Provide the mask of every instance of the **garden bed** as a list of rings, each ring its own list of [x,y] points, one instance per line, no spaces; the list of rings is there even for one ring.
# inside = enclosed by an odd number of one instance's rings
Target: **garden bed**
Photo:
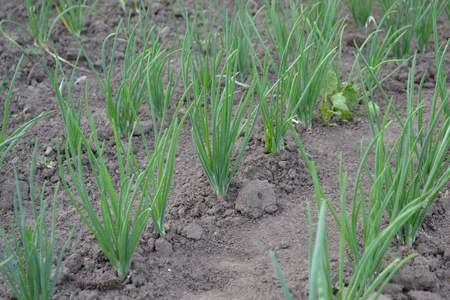
[[[150,221],[139,240],[129,274],[123,282],[117,279],[116,271],[102,251],[96,239],[75,210],[64,188],[60,187],[56,204],[56,254],[60,250],[73,226],[75,230],[62,262],[52,299],[283,299],[283,293],[269,254],[270,249],[274,252],[294,299],[307,299],[309,286],[308,203],[311,207],[314,229],[318,219],[316,196],[311,174],[291,131],[286,134],[285,147],[275,157],[267,153],[262,119],[260,115],[226,196],[215,195],[196,155],[191,134],[191,120],[187,117],[179,135],[172,186],[170,191],[165,223],[166,235],[162,238]],[[13,89],[6,135],[41,113],[58,110],[35,123],[13,148],[0,170],[0,226],[10,235],[9,223],[14,212],[13,197],[17,187],[13,174],[16,168],[25,200],[30,199],[28,186],[34,143],[39,140],[37,158],[57,163],[57,147],[66,131],[54,90],[39,56],[34,63],[24,58]],[[384,294],[392,299],[450,299],[450,198],[446,192],[450,185],[445,184],[441,194],[431,208],[412,246],[404,246],[395,241],[387,252],[386,261],[418,253],[392,279]],[[357,115],[358,121],[337,120],[337,126],[328,126],[314,118],[311,129],[299,124],[295,128],[306,151],[315,165],[320,183],[332,206],[340,210],[339,157],[342,152],[344,170],[348,172],[350,191],[361,161],[361,140],[365,138],[367,145],[373,138],[366,110]],[[89,102],[100,140],[105,142],[104,158],[115,183],[120,181],[119,172],[114,164],[115,148],[113,131],[106,113],[106,102],[93,73],[76,70],[73,91],[75,100],[85,95],[85,83],[89,82]],[[95,14],[91,15],[81,34],[81,41],[87,54],[101,74],[101,49],[103,41],[115,28],[124,14],[118,1],[100,1],[96,8],[108,17],[109,22]],[[424,118],[429,118],[436,77],[434,46],[431,41],[425,54],[417,53],[416,76],[416,89],[423,74],[428,70],[423,86]],[[168,47],[176,36],[172,18],[177,19],[179,32],[185,31],[184,20],[176,7],[173,15],[170,1],[152,2],[149,16],[159,30],[167,26],[161,37]],[[403,121],[407,115],[407,95],[409,62],[383,83],[383,87]],[[354,61],[356,49],[353,40],[359,44],[366,39],[365,29],[358,29],[352,18],[348,16],[343,34],[341,76],[347,78]],[[58,23],[50,37],[59,56],[73,62],[77,59],[79,47],[62,23]],[[22,53],[4,37],[0,36],[0,78],[6,77],[8,87]],[[58,167],[42,163],[36,167],[35,191],[46,181],[45,196],[50,200],[61,177]],[[337,275],[339,267],[339,227],[328,212],[326,226],[332,273]],[[27,13],[24,4],[1,0],[0,18],[27,24]],[[125,48],[119,41],[113,80],[119,85]],[[393,143],[402,132],[398,122],[391,116],[393,122],[386,131],[385,140]],[[186,89],[181,82],[176,87],[168,115],[172,116]],[[448,37],[449,23],[445,13],[438,23],[439,41],[444,43]],[[17,30],[8,33],[22,45],[32,45],[31,39]],[[133,146],[138,163],[147,160],[140,140]],[[142,124],[150,124],[152,114],[144,108],[137,114]],[[15,298],[0,278],[0,299]],[[379,91],[375,91],[381,113],[386,112],[388,105]],[[89,198],[98,209],[101,195],[93,188]],[[382,74],[388,74],[400,65],[394,62],[383,66]],[[443,62],[446,75],[450,75],[450,58],[447,53]],[[55,69],[55,60],[45,52],[44,57],[51,70]],[[150,125],[144,132],[153,148],[153,130]],[[258,201],[267,198],[271,205],[258,209]],[[184,1],[187,11],[193,15],[192,1]],[[175,59],[175,73],[182,69],[180,59]],[[82,57],[78,66],[89,69],[86,59]],[[262,1],[255,1],[252,13],[262,7]],[[262,13],[255,25],[264,27],[264,18]],[[380,8],[376,3],[373,14],[379,20]],[[83,117],[82,128],[89,128],[88,119]],[[138,13],[131,12],[132,23],[137,21]],[[370,179],[363,178],[363,185],[370,188]],[[183,104],[178,115],[187,110],[187,105]],[[91,173],[88,185],[96,184]],[[25,207],[31,211],[30,201],[25,201]],[[343,7],[340,15],[348,14],[347,8]],[[82,160],[88,166],[86,150]],[[346,281],[352,273],[346,267]],[[63,68],[70,74],[71,68],[64,64]],[[367,160],[373,166],[374,159],[371,155]],[[7,91],[1,93],[1,106]],[[251,85],[250,76],[243,84]]]

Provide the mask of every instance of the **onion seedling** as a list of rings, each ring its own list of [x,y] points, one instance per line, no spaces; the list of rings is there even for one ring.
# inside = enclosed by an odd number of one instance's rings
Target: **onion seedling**
[[[148,17],[149,10],[139,10],[139,21],[133,28],[128,19],[128,27],[124,25],[122,19],[118,25],[116,31],[105,39],[102,45],[102,57],[103,79],[95,68],[93,63],[89,58],[78,39],[76,40],[93,73],[96,78],[107,101],[107,115],[110,120],[115,120],[119,133],[127,135],[132,131],[137,117],[137,113],[144,101],[148,103],[154,115],[162,120],[168,107],[175,88],[174,84],[173,67],[168,66],[168,81],[165,92],[161,78],[164,74],[164,67],[169,62],[171,57],[176,51],[166,53],[160,42],[160,35],[164,29],[157,33],[155,26]],[[117,90],[113,91],[113,72],[115,68],[115,59],[120,32],[125,33],[126,45],[121,82]],[[138,49],[136,40],[138,36],[142,39],[143,49]],[[106,58],[107,47],[111,48],[111,55],[108,65]],[[112,38],[112,46],[107,44]]]
[[[297,28],[299,25],[300,16],[296,14],[304,15],[303,6],[297,7],[297,5],[291,1],[289,7],[286,0],[284,4],[279,1],[271,1],[271,3],[266,0],[264,5],[266,17],[265,18],[265,27],[277,55],[278,61],[288,58],[294,49],[294,35],[296,38],[295,42],[301,42],[297,33]],[[292,14],[292,18],[289,18],[289,9]],[[278,75],[286,70],[281,69]],[[268,46],[262,42],[265,48]],[[251,24],[254,24],[253,20]]]
[[[395,145],[390,149],[381,143],[376,153],[377,163],[375,173],[371,173],[367,167],[368,173],[373,181],[382,179],[384,189],[380,189],[379,200],[386,202],[386,210],[392,222],[396,219],[401,209],[419,197],[425,197],[427,201],[422,210],[413,215],[407,224],[397,233],[399,241],[406,244],[412,244],[415,240],[419,229],[426,215],[439,193],[444,183],[450,179],[449,159],[445,156],[450,147],[450,116],[448,102],[450,95],[447,88],[443,67],[443,58],[447,52],[450,42],[443,46],[439,46],[437,39],[437,27],[433,24],[433,30],[435,34],[436,72],[436,82],[434,94],[431,103],[431,111],[427,127],[425,127],[423,110],[426,103],[423,98],[422,91],[426,74],[424,74],[420,82],[417,95],[415,95],[415,73],[416,57],[414,57],[408,78],[407,95],[408,110],[406,120],[402,120],[396,110],[391,106],[391,110],[402,128],[402,132]],[[361,57],[369,74],[387,102],[391,102],[372,69],[367,67],[368,63],[362,55]],[[379,119],[370,117],[372,130],[375,134],[375,123],[380,128]],[[366,103],[369,102],[368,95],[363,93]],[[437,106],[439,102],[443,102],[441,106]]]
[[[66,129],[67,136],[63,135],[62,136],[65,142],[69,144],[69,148],[73,156],[80,154],[81,153],[74,152],[80,149],[81,137],[78,129],[81,125],[82,108],[81,107],[81,99],[75,102],[72,96],[72,89],[74,82],[76,66],[78,65],[79,55],[69,80],[65,73],[60,62],[59,58],[55,55],[56,61],[54,75],[52,75],[45,61],[43,63],[48,77],[55,91],[57,99]],[[62,75],[62,78],[60,84],[58,78],[60,71]],[[65,86],[66,91],[63,90]]]
[[[8,239],[4,230],[0,229],[1,234],[3,238],[3,244],[4,252],[0,251],[0,259],[3,263],[0,267],[0,273],[15,296],[19,299],[51,299],[58,277],[59,270],[63,256],[72,236],[75,227],[74,225],[66,241],[62,246],[55,267],[53,267],[56,242],[55,236],[56,224],[56,202],[59,184],[56,187],[53,198],[53,207],[51,215],[51,226],[48,226],[46,219],[47,206],[47,202],[44,198],[45,182],[38,195],[38,199],[35,199],[34,186],[34,176],[36,164],[36,155],[38,147],[38,142],[36,141],[33,153],[30,172],[29,189],[30,201],[32,208],[32,214],[33,226],[27,225],[29,217],[24,206],[18,176],[16,170],[14,172],[17,190],[14,199],[14,214],[11,224],[11,229],[13,240],[12,244]],[[39,210],[36,208],[35,201],[40,204]]]
[[[204,2],[200,1],[200,7],[198,8],[195,0],[193,3],[194,15],[193,25],[189,20],[189,16],[184,4],[177,0],[177,4],[186,23],[186,32],[184,41],[181,43],[175,19],[174,22],[182,54],[182,65],[185,66],[187,62],[192,69],[188,77],[191,76],[192,82],[198,82],[207,89],[211,89],[212,82],[214,76],[218,75],[216,66],[218,66],[214,61],[218,55],[217,47],[219,42],[218,35],[215,29],[215,18],[210,10],[207,10],[209,15],[205,15],[205,11],[203,8]],[[190,80],[186,80],[186,74],[183,74],[185,89],[190,85]],[[209,0],[207,4],[211,7],[213,1]],[[185,61],[189,55],[189,62]],[[209,26],[205,25],[209,22]]]
[[[195,108],[190,115],[192,126],[192,136],[195,150],[205,173],[216,195],[221,196],[226,194],[230,183],[237,169],[254,127],[259,109],[253,107],[253,98],[254,84],[245,92],[236,90],[236,75],[235,71],[238,53],[235,51],[227,56],[220,74],[211,77],[210,87],[200,83],[198,79],[192,82],[193,98],[187,97],[189,103],[195,103]],[[194,62],[189,58],[192,54],[192,49],[184,60],[189,63],[183,65],[183,77],[185,84],[189,83],[189,75],[196,78],[192,73],[196,72],[193,67]],[[218,72],[224,58],[223,48],[213,59],[212,69],[214,73]],[[242,135],[243,139],[236,156],[233,160],[234,147]],[[236,97],[241,97],[236,108],[234,102]],[[202,70],[206,73],[209,66],[205,65]],[[187,42],[185,38],[184,50],[188,49]]]
[[[396,271],[414,255],[407,257],[401,261],[397,258],[383,270],[384,256],[396,233],[411,220],[411,216],[419,212],[427,201],[426,196],[419,196],[399,210],[398,218],[394,220],[385,228],[381,230],[382,221],[387,202],[380,201],[382,176],[375,179],[369,195],[369,199],[366,199],[361,182],[361,176],[366,165],[367,158],[374,148],[378,148],[382,145],[384,132],[387,127],[387,118],[384,118],[382,130],[374,139],[364,152],[363,149],[363,141],[361,148],[362,160],[356,176],[350,216],[347,211],[347,173],[343,171],[343,163],[341,154],[339,174],[341,191],[341,214],[340,218],[325,195],[319,183],[314,163],[310,160],[301,143],[295,128],[291,127],[300,152],[307,164],[312,176],[315,190],[317,205],[320,210],[319,228],[313,253],[310,257],[310,272],[312,280],[310,284],[310,294],[318,295],[317,293],[330,296],[330,287],[329,283],[331,278],[328,255],[324,231],[324,226],[320,225],[323,221],[325,206],[329,208],[333,217],[340,229],[339,275],[337,299],[368,299],[374,292],[378,297]],[[344,294],[344,256],[346,256],[349,263],[353,270],[353,274]],[[358,238],[360,221],[362,225],[363,241]],[[386,172],[389,165],[382,170]],[[309,299],[317,299],[316,296]]]
[[[431,105],[431,114],[427,127],[425,127],[423,110],[425,104],[422,94],[422,90],[426,75],[425,73],[419,85],[417,97],[414,92],[415,86],[414,82],[416,57],[414,57],[408,78],[407,97],[407,119],[401,123],[402,133],[391,150],[382,144],[377,148],[374,174],[366,167],[368,173],[373,181],[380,180],[384,189],[380,189],[379,201],[386,203],[385,208],[391,221],[394,222],[402,209],[419,197],[425,197],[427,201],[421,210],[412,215],[410,220],[397,233],[398,240],[402,243],[410,245],[415,241],[418,231],[427,213],[444,185],[450,178],[450,161],[447,157],[447,153],[450,149],[450,116],[444,112],[449,105],[445,104],[438,108],[439,97],[441,90],[438,86],[444,81],[437,79],[435,92]],[[441,103],[448,103],[450,93],[446,92]],[[446,53],[449,43],[442,52]],[[437,74],[443,76],[442,69]],[[441,64],[436,68],[442,68]],[[415,105],[415,97],[418,101]]]
[[[252,41],[248,41],[244,36],[254,37],[254,29],[247,21],[247,15],[250,11],[250,2],[244,4],[242,0],[236,1],[233,13],[232,13],[230,17],[223,1],[220,5],[217,0],[216,1],[216,6],[221,13],[219,14],[223,30],[223,38],[226,50],[228,54],[232,53],[234,50],[238,50],[238,54],[236,67],[237,77],[240,81],[245,81],[252,68],[251,65],[252,61],[249,59],[250,49],[252,47]],[[258,41],[257,39],[254,48],[258,47]],[[253,18],[254,20],[258,16],[258,12]]]
[[[164,235],[164,222],[165,210],[174,167],[176,144],[183,123],[187,115],[178,123],[177,114],[183,99],[181,100],[174,117],[168,129],[161,131],[159,136],[155,141],[154,151],[149,159],[148,164],[141,169],[137,167],[132,147],[133,132],[136,126],[128,137],[128,143],[126,148],[119,137],[119,130],[113,118],[111,122],[113,128],[117,163],[120,181],[116,186],[104,155],[105,143],[100,143],[89,107],[88,92],[86,88],[86,107],[91,130],[91,134],[89,139],[82,133],[79,127],[82,144],[87,150],[90,168],[95,178],[95,185],[100,195],[100,215],[98,215],[91,199],[91,193],[86,184],[87,175],[80,155],[71,158],[67,143],[64,150],[69,175],[66,175],[62,160],[63,154],[58,143],[58,159],[62,181],[69,197],[77,211],[97,240],[106,256],[115,268],[120,279],[124,280],[129,273],[131,264],[137,245],[151,215],[154,223],[160,234]],[[72,179],[71,184],[76,190],[77,198],[69,186],[68,178]],[[78,196],[81,202],[77,201]],[[80,153],[81,149],[76,152]]]
[[[95,1],[91,7],[86,5],[87,0],[81,1],[83,0],[52,0],[55,8],[64,25],[71,34],[80,37],[81,32],[85,25],[91,13],[93,12],[107,20],[106,16],[99,11],[95,9],[95,7],[99,0]],[[87,11],[85,14],[85,9]]]
[[[83,5],[73,6],[67,8],[63,11],[58,11],[59,7],[56,5],[58,13],[58,16],[50,23],[50,13],[51,7],[55,0],[43,0],[39,5],[35,4],[33,0],[24,0],[28,15],[29,26],[30,30],[25,26],[17,22],[10,20],[4,20],[0,21],[0,32],[25,55],[32,61],[34,60],[33,55],[38,54],[44,51],[53,56],[48,44],[52,33],[55,26],[60,19],[71,28],[72,33],[76,34],[75,30],[80,28],[84,23],[83,19],[78,19],[74,22],[77,24],[69,24],[68,19],[63,17],[67,14],[68,16],[75,11],[79,13],[84,9],[89,9],[89,11],[94,11],[99,15],[106,18],[103,14],[91,7]],[[3,30],[3,25],[10,24],[19,28],[33,40],[35,46],[31,50],[26,49],[12,38]],[[71,0],[60,0],[63,1],[73,1]]]
[[[445,9],[445,1],[434,0],[430,1],[426,0],[398,0],[394,1],[388,0],[380,0],[381,8],[381,12],[383,16],[387,15],[386,22],[383,23],[386,32],[390,31],[395,32],[404,27],[410,25],[410,26],[400,40],[393,46],[393,55],[397,58],[403,58],[409,56],[412,48],[415,44],[421,53],[425,53],[432,32],[433,23],[438,21]],[[388,13],[389,10],[393,13]]]
[[[126,5],[132,0],[118,0],[121,7],[124,13],[127,13],[127,10]],[[134,0],[133,3],[134,1],[134,7],[135,11],[138,11],[138,0]],[[151,3],[148,3],[148,7],[152,6],[151,5]]]
[[[362,28],[367,27],[367,24],[368,20],[371,15],[372,9],[375,2],[375,0],[346,0],[346,4],[351,13],[354,20],[358,28]]]
[[[56,111],[51,111],[46,113],[42,113],[38,116],[22,125],[9,136],[6,136],[7,123],[9,114],[9,105],[11,100],[14,84],[18,74],[20,66],[24,57],[22,56],[17,65],[9,87],[5,102],[4,112],[3,114],[2,127],[0,133],[0,169],[9,152],[22,136],[24,136],[30,127],[37,121],[55,112]],[[0,84],[0,93],[5,85],[6,78],[4,78]]]
[[[35,50],[40,51],[45,47],[48,41],[49,37],[50,11],[51,6],[52,2],[49,0],[43,0],[39,5],[35,5],[34,0],[25,0],[25,5],[27,10],[29,23],[30,31],[23,25],[14,21],[8,20],[4,20],[0,22],[0,32],[13,44],[24,54],[31,60],[33,60],[32,55],[36,52],[25,49],[7,34],[4,32],[3,27],[4,24],[11,24],[16,26],[23,30],[34,42]]]

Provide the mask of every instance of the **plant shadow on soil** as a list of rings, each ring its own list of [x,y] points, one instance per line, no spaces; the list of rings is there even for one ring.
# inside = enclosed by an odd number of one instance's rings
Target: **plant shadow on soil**
[[[72,226],[76,223],[76,230],[64,257],[53,299],[282,299],[283,294],[269,257],[269,249],[274,251],[291,292],[296,299],[306,299],[308,288],[308,228],[307,203],[311,203],[313,218],[317,217],[314,190],[310,175],[292,137],[288,134],[285,148],[275,158],[265,152],[262,124],[259,120],[227,196],[219,199],[214,195],[195,155],[191,138],[189,121],[185,122],[178,144],[175,171],[167,212],[167,235],[161,239],[150,224],[145,230],[136,251],[129,277],[123,282],[118,282],[113,268],[101,251],[97,242],[75,211],[65,192],[60,190],[57,205],[57,238],[61,246]],[[393,244],[390,253],[398,258],[417,252],[418,256],[407,264],[392,280],[384,293],[393,299],[450,299],[450,197],[443,196],[436,202],[422,226],[417,242],[411,247]],[[329,128],[315,121],[311,132],[298,128],[302,142],[315,162],[324,191],[335,206],[339,206],[339,152],[343,153],[345,167],[351,183],[360,161],[360,140],[371,138],[367,117],[363,112],[358,123],[343,123],[336,127]],[[0,171],[0,225],[7,230],[13,208],[14,181],[11,176],[13,168],[17,168],[22,187],[25,192],[32,152],[36,137],[41,141],[38,156],[45,156],[48,161],[56,161],[56,142],[64,132],[64,125],[58,112],[36,123],[14,148]],[[8,133],[39,113],[59,108],[54,92],[41,64],[24,61],[15,85],[9,115],[15,115],[27,108],[24,118],[9,118]],[[105,112],[105,102],[92,75],[78,71],[77,78],[85,76],[90,85],[90,104],[101,139],[106,140],[107,147],[112,147],[114,140]],[[104,38],[115,29],[93,14],[82,33],[86,50],[94,63],[100,60],[99,49]],[[406,83],[408,68],[401,68],[384,87],[395,100],[394,104],[398,111],[406,111]],[[21,54],[5,38],[0,37],[0,76],[10,79]],[[165,24],[170,26],[162,38],[169,44],[174,37],[169,1],[152,1],[151,19],[159,26]],[[344,37],[342,74],[347,74],[353,62],[353,40],[364,39],[365,35],[350,19]],[[75,60],[79,49],[61,24],[52,37],[56,50],[66,59]],[[24,4],[1,0],[0,19],[10,19],[26,25],[26,12]],[[60,177],[57,168],[40,167],[36,175],[36,189],[48,180],[45,195],[51,196]],[[334,221],[328,218],[327,227],[331,264],[334,271],[338,268],[339,231]],[[123,14],[117,1],[100,1],[97,8],[105,13],[115,25]],[[418,55],[418,73],[423,72],[435,63],[433,54]],[[426,80],[424,95],[433,93],[434,77],[431,71]],[[13,299],[4,282],[0,280],[0,299]],[[394,140],[400,131],[394,124],[387,134],[387,138]],[[14,31],[13,36],[22,44],[32,43],[29,39]],[[74,87],[76,98],[84,93],[84,83]],[[138,161],[146,156],[135,146]],[[445,33],[447,24],[439,23],[439,32]],[[188,10],[192,11],[192,1],[184,1]],[[180,87],[174,95],[180,97],[184,91]],[[387,65],[384,72],[388,72],[397,66]],[[106,157],[111,157],[114,150],[106,151]],[[99,199],[98,193],[92,195],[93,202]],[[386,104],[380,101],[379,105],[385,112]],[[447,56],[445,63],[448,71],[450,60]],[[80,65],[87,68],[87,63],[83,58]],[[150,117],[142,113],[141,120]],[[175,14],[178,21],[183,23],[181,18]],[[47,57],[52,68],[54,63]]]

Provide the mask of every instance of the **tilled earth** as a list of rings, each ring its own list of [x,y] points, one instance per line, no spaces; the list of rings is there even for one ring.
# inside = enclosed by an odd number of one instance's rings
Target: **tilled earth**
[[[275,158],[266,153],[262,120],[258,122],[226,197],[219,199],[213,193],[196,157],[191,138],[189,119],[182,130],[178,144],[174,178],[167,213],[167,235],[161,238],[149,222],[137,248],[129,277],[123,282],[118,281],[112,266],[107,260],[94,237],[75,211],[64,189],[58,191],[56,233],[59,251],[73,225],[76,229],[63,261],[53,299],[282,299],[283,295],[269,256],[269,249],[274,251],[294,299],[306,299],[308,288],[308,225],[307,204],[311,204],[313,219],[317,219],[315,195],[311,177],[292,136],[288,133],[285,148]],[[392,280],[384,294],[392,299],[450,299],[450,199],[443,190],[443,195],[433,206],[421,229],[417,242],[410,247],[393,244],[388,254],[392,257],[404,257],[413,253],[419,253]],[[339,152],[343,154],[345,168],[352,184],[360,162],[360,144],[362,137],[369,141],[372,137],[367,116],[363,111],[358,122],[341,122],[335,127],[328,127],[315,120],[311,131],[298,127],[301,140],[307,152],[315,162],[323,189],[336,208],[340,204],[339,171]],[[30,199],[27,193],[31,156],[35,140],[39,139],[38,157],[46,157],[47,161],[56,161],[56,146],[65,130],[61,114],[57,112],[37,122],[11,151],[0,172],[0,225],[8,233],[15,189],[13,170],[17,170],[25,199]],[[24,58],[14,87],[7,133],[11,133],[22,124],[43,112],[59,109],[53,89],[39,58],[33,63]],[[95,15],[91,16],[82,33],[82,41],[93,62],[99,63],[102,40],[114,30],[123,14],[118,1],[100,1],[97,8],[109,18],[110,23]],[[105,156],[113,170],[114,137],[105,112],[106,103],[93,75],[80,70],[75,74],[80,83],[74,86],[74,97],[84,96],[85,80],[89,82],[91,107],[100,137],[107,145]],[[403,119],[406,113],[406,84],[409,68],[403,67],[385,83],[384,87]],[[169,45],[175,36],[170,1],[163,0],[152,3],[151,16],[158,29],[168,25],[162,39]],[[354,59],[353,41],[365,40],[365,30],[358,30],[350,17],[344,34],[342,76],[347,77]],[[6,86],[9,84],[21,54],[7,39],[0,36],[0,77],[7,77]],[[417,79],[428,69],[423,97],[431,99],[434,91],[435,60],[432,43],[426,54],[418,54]],[[78,47],[63,25],[59,23],[51,39],[60,56],[72,61],[76,59]],[[0,18],[27,24],[27,14],[24,4],[18,1],[1,0]],[[36,191],[47,180],[45,195],[50,199],[60,178],[58,169],[41,167],[36,170]],[[327,230],[333,273],[338,268],[339,230],[329,215]],[[27,48],[32,46],[32,41],[19,30],[8,30],[12,37]],[[448,38],[449,21],[443,17],[438,26],[440,42]],[[401,130],[394,121],[386,135],[387,140],[395,140]],[[118,83],[124,50],[123,44],[118,47],[116,80]],[[0,299],[10,299],[14,296],[0,279]],[[138,161],[145,158],[145,151],[134,145]],[[142,122],[150,121],[150,114],[143,109],[139,117]],[[185,23],[176,11],[174,15],[181,31]],[[184,92],[180,84],[175,94],[174,104]],[[378,105],[383,113],[387,106],[380,94]],[[383,72],[388,74],[397,64],[387,64]],[[53,58],[44,53],[47,63],[54,69]],[[98,204],[99,194],[93,189],[92,202]],[[193,14],[192,1],[185,1],[186,8]],[[447,54],[444,70],[450,70],[450,59]],[[86,60],[81,58],[80,66],[88,68]],[[150,128],[146,133],[151,141],[152,132]],[[6,87],[0,98],[5,99]],[[374,9],[376,19],[380,9]],[[134,12],[132,21],[138,20]]]

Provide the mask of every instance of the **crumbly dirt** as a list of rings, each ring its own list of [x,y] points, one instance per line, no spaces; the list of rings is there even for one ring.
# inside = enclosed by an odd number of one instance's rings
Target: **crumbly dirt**
[[[308,283],[308,223],[307,204],[311,205],[314,223],[317,219],[316,201],[311,177],[291,134],[287,135],[285,148],[275,157],[266,153],[262,123],[259,119],[227,196],[220,199],[214,195],[196,157],[191,138],[189,120],[184,124],[178,143],[175,171],[166,219],[168,228],[166,237],[160,237],[151,224],[145,230],[136,251],[129,277],[123,282],[118,281],[113,268],[102,253],[97,241],[75,211],[64,189],[58,191],[56,238],[59,251],[73,225],[77,227],[65,254],[53,299],[283,299],[283,294],[269,256],[269,249],[274,251],[294,299],[307,299]],[[393,279],[384,293],[391,299],[450,299],[450,198],[445,196],[436,202],[426,219],[415,244],[411,248],[393,243],[390,253],[395,256],[419,253]],[[351,188],[360,162],[360,143],[362,138],[370,141],[372,137],[366,113],[362,112],[358,123],[342,122],[335,127],[328,127],[315,120],[311,131],[298,127],[301,140],[307,152],[315,162],[321,185],[334,206],[339,207],[340,200],[339,175],[339,154],[342,153]],[[49,161],[56,161],[56,146],[65,130],[60,112],[56,112],[35,124],[12,150],[0,171],[0,225],[8,233],[15,189],[13,170],[17,170],[24,198],[28,199],[28,182],[34,140],[39,139],[38,157],[44,156]],[[9,114],[7,133],[43,112],[59,109],[52,87],[39,58],[34,64],[25,58],[20,69],[14,88]],[[107,16],[111,24],[93,14],[82,33],[82,41],[93,63],[100,63],[100,49],[104,38],[113,31],[123,14],[118,1],[100,1],[97,8]],[[84,95],[84,80],[89,82],[90,104],[101,139],[111,148],[114,140],[105,112],[106,103],[93,75],[80,70],[75,73],[81,83],[74,87],[75,98]],[[406,84],[409,68],[403,67],[383,86],[403,119],[406,113]],[[365,30],[357,29],[350,17],[345,31],[343,44],[342,77],[347,79],[354,57],[353,40],[364,40]],[[168,25],[162,39],[169,45],[175,36],[169,0],[162,0],[152,3],[151,17],[159,29]],[[21,54],[5,37],[0,35],[0,77],[6,77],[7,88]],[[79,50],[63,25],[59,23],[51,38],[59,55],[74,62]],[[434,89],[435,60],[432,43],[427,54],[418,54],[417,79],[429,68],[423,95],[431,99]],[[45,195],[50,200],[60,178],[57,168],[38,167],[35,178],[36,191],[47,180]],[[7,19],[26,24],[27,14],[23,2],[1,0],[0,20]],[[332,268],[335,272],[338,266],[339,230],[329,214],[327,231]],[[18,30],[9,30],[12,37],[27,48],[32,46],[32,41]],[[438,26],[440,42],[448,38],[449,21],[443,17]],[[386,140],[395,140],[401,130],[394,121],[386,135]],[[12,294],[0,278],[0,299],[13,299]],[[135,144],[137,159],[144,159],[146,153]],[[118,48],[118,66],[123,61],[123,45]],[[184,30],[183,19],[175,13],[180,32]],[[105,155],[112,167],[113,149],[108,149]],[[379,103],[382,113],[388,108],[380,94]],[[394,63],[384,66],[386,74],[398,66]],[[176,90],[174,102],[184,93],[181,86]],[[2,118],[6,87],[2,94],[0,118]],[[149,113],[141,113],[140,121],[150,121]],[[45,53],[45,58],[50,67],[54,67],[53,59]],[[445,61],[446,71],[450,70],[450,59],[448,54]],[[192,1],[185,1],[186,8],[192,12]],[[98,191],[93,190],[92,201],[99,199]],[[81,58],[80,66],[88,68],[86,60]],[[376,19],[380,12],[378,7],[374,12]],[[153,132],[145,132],[150,141]],[[348,14],[344,7],[341,14]],[[30,209],[29,199],[25,206]],[[258,0],[259,8],[263,1]],[[120,71],[118,67],[116,81]]]

